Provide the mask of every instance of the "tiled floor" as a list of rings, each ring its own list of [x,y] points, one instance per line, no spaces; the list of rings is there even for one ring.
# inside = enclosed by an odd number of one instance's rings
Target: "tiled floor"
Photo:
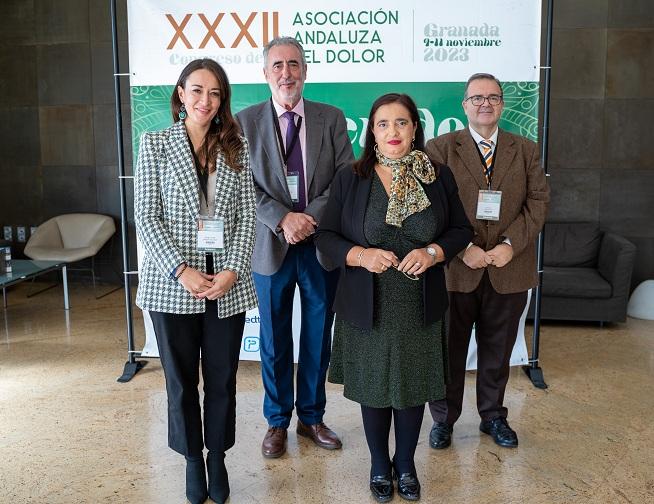
[[[87,286],[71,285],[71,311],[66,317],[59,288],[30,299],[24,298],[29,286],[21,285],[11,291],[9,308],[0,315],[0,503],[184,503],[184,460],[166,447],[166,400],[160,363],[153,359],[129,384],[116,383],[126,359],[126,332],[122,290],[96,302]],[[479,433],[474,404],[474,374],[467,377],[465,413],[455,427],[453,447],[437,452],[428,448],[430,417],[426,414],[416,460],[423,488],[423,503],[654,503],[654,392],[654,322],[631,319],[627,323],[609,326],[545,324],[542,329],[541,360],[549,390],[536,390],[519,368],[513,369],[506,397],[511,423],[521,437],[518,450],[501,449]],[[341,435],[345,449],[337,452],[322,451],[290,432],[288,454],[273,462],[260,457],[260,444],[266,426],[261,414],[262,391],[258,364],[243,362],[239,368],[237,445],[226,456],[232,490],[231,503],[372,503],[367,486],[369,462],[357,404],[344,399],[338,387],[329,385],[326,422]],[[137,342],[141,343],[143,333],[139,310],[135,310]]]

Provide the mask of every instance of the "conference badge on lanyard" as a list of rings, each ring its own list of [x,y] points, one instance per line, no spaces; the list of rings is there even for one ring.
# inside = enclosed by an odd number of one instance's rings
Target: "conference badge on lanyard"
[[[498,221],[500,216],[501,199],[502,191],[484,190],[479,190],[476,218],[482,220],[487,220]]]
[[[297,203],[299,200],[299,172],[287,172],[286,178],[288,189],[293,203]]]
[[[219,252],[223,250],[224,244],[224,219],[221,217],[198,216],[197,221],[197,248],[199,251],[210,252]]]

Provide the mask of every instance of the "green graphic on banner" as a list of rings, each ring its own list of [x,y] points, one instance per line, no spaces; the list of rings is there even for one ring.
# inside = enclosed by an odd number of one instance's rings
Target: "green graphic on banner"
[[[467,121],[461,105],[465,83],[354,83],[306,84],[304,94],[305,98],[331,104],[343,110],[346,117],[349,136],[354,148],[355,156],[359,154],[364,139],[370,105],[378,96],[389,92],[403,92],[409,94],[417,104],[427,139],[452,131],[463,128]],[[170,97],[173,85],[131,87],[133,149],[136,157],[141,134],[146,131],[164,129],[172,123],[170,108]],[[539,84],[535,82],[509,82],[503,84],[505,106],[500,126],[505,129],[536,141],[538,137],[538,112]],[[235,113],[250,105],[270,98],[270,92],[267,84],[240,84],[232,86],[232,112]]]

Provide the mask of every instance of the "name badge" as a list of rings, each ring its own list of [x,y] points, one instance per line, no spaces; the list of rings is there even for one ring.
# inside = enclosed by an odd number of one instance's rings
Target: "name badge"
[[[223,250],[224,244],[224,219],[221,217],[217,217],[199,216],[197,219],[197,226],[198,230],[197,237],[197,248],[199,251],[212,252],[219,252]]]
[[[291,198],[293,202],[299,202],[299,173],[295,172],[289,172],[286,176],[287,185],[290,193]]]
[[[489,220],[498,221],[500,216],[501,196],[501,191],[480,190],[478,196],[478,203],[477,207],[476,218],[482,220]]]

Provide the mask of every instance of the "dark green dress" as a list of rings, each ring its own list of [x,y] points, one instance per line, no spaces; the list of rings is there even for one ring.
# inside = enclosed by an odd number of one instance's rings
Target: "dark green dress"
[[[437,322],[424,327],[423,308],[423,277],[418,281],[411,280],[392,267],[383,273],[374,275],[373,327],[369,330],[359,328],[336,316],[329,382],[344,384],[344,396],[363,405],[376,408],[391,407],[398,409],[421,405],[428,401],[445,398],[442,322]],[[379,178],[375,173],[364,219],[364,233],[371,247],[391,250],[401,259],[413,249],[426,246],[432,239],[436,230],[435,215],[430,207],[406,219],[400,229],[385,223],[388,196]]]

